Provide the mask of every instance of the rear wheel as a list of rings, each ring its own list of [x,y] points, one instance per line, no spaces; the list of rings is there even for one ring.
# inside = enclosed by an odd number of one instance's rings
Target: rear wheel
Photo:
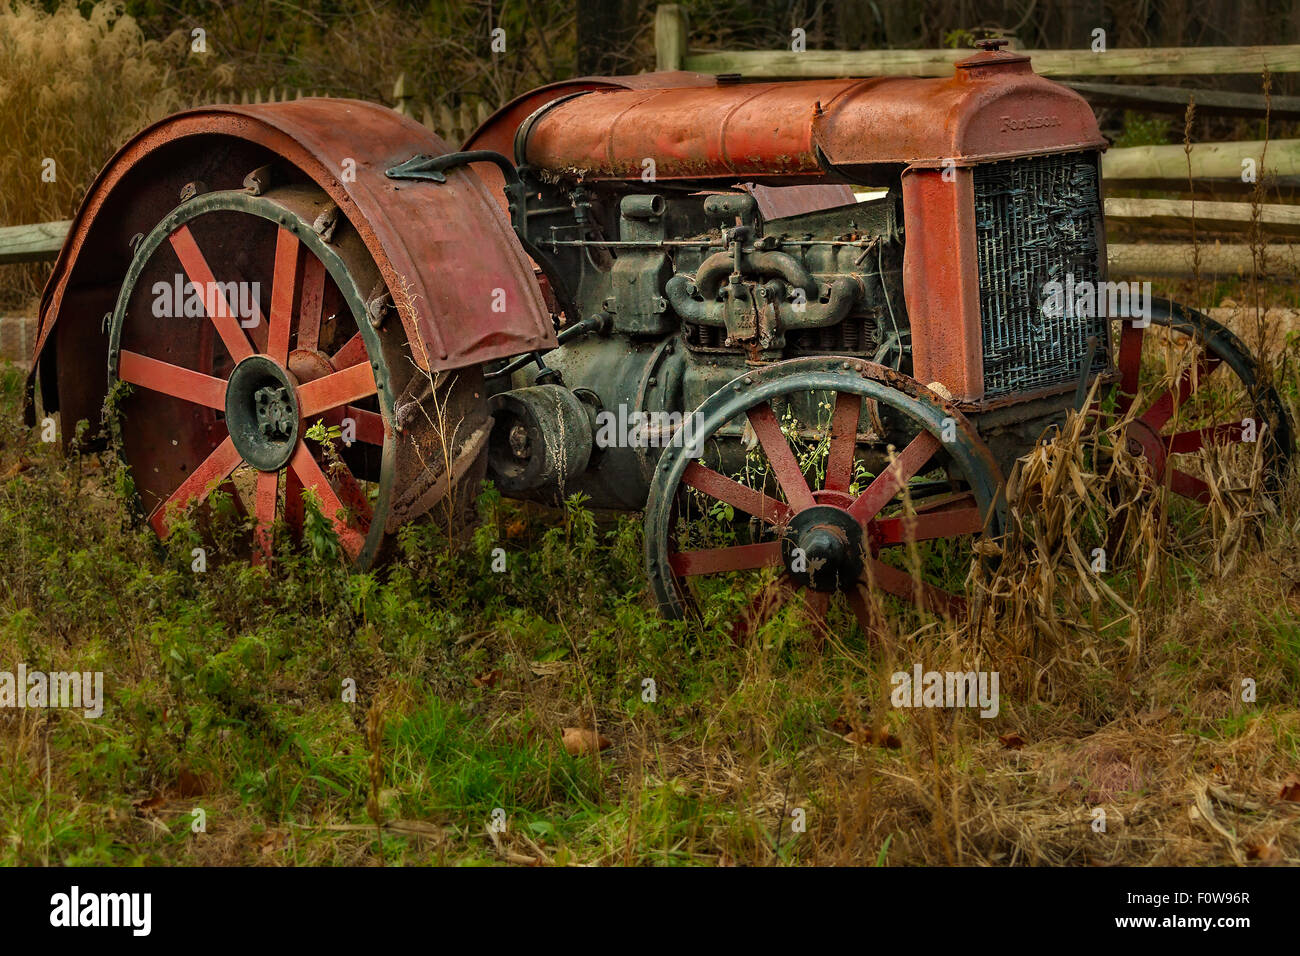
[[[1117,366],[1122,377],[1114,392],[1114,412],[1134,415],[1124,434],[1128,452],[1142,458],[1155,481],[1166,485],[1184,510],[1201,508],[1212,500],[1211,481],[1226,468],[1244,487],[1274,493],[1279,490],[1294,448],[1292,425],[1278,393],[1263,377],[1256,359],[1236,335],[1201,312],[1167,301],[1154,303],[1149,327],[1143,328],[1126,319],[1120,326]]]
[[[399,494],[402,489],[437,485],[421,472],[445,472],[441,436],[417,427],[405,431],[394,410],[434,392],[434,380],[416,368],[377,267],[360,238],[323,192],[312,187],[286,187],[261,196],[235,190],[199,195],[182,204],[139,241],[112,318],[109,359],[112,426],[119,453],[129,466],[140,511],[160,537],[167,537],[180,511],[206,504],[219,488],[254,529],[245,545],[254,562],[270,557],[276,528],[303,533],[305,493],[313,494],[351,565],[365,568],[380,556],[387,535],[414,505]],[[457,437],[446,436],[471,458],[481,457],[467,440],[484,412],[473,373],[452,390],[470,400]]]

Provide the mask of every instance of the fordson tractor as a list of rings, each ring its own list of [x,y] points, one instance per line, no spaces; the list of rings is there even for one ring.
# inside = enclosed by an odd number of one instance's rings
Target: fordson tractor
[[[189,109],[143,130],[107,164],[86,196],[44,294],[31,388],[65,422],[100,422],[129,470],[140,515],[164,538],[177,516],[222,488],[247,514],[249,559],[268,560],[277,534],[300,534],[308,488],[356,568],[380,561],[396,530],[440,504],[473,495],[487,477],[507,496],[554,504],[580,491],[594,508],[644,511],[645,572],[662,612],[674,617],[700,610],[712,576],[731,575],[737,588],[778,585],[820,619],[838,599],[870,627],[870,601],[909,601],[935,614],[961,614],[961,587],[898,555],[997,532],[1005,518],[1003,491],[1010,464],[1090,396],[1129,414],[1126,448],[1193,509],[1211,497],[1201,459],[1229,444],[1260,441],[1254,460],[1272,482],[1292,452],[1291,426],[1276,392],[1258,381],[1256,361],[1236,337],[1195,310],[1159,301],[1141,319],[1045,306],[1046,285],[1107,281],[1099,157],[1107,144],[1082,97],[1033,73],[1029,59],[987,40],[946,78],[893,77],[775,82],[684,73],[577,79],[537,89],[502,107],[457,151],[419,124],[373,103],[331,98]],[[1163,391],[1140,383],[1144,352],[1174,339],[1194,350],[1192,367]]]

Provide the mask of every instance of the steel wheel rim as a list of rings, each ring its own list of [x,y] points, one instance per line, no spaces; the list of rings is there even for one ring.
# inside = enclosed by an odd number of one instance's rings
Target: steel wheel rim
[[[913,444],[924,432],[938,442],[946,418],[958,422],[962,440],[945,445],[968,478],[982,526],[994,531],[1001,523],[1003,479],[990,453],[958,410],[907,377],[865,361],[812,357],[790,360],[739,376],[704,402],[696,412],[703,418],[697,432],[712,437],[723,424],[774,398],[804,391],[826,391],[852,394],[860,399],[891,399],[890,405],[921,425]],[[673,567],[671,541],[679,491],[687,470],[696,461],[680,447],[670,447],[660,458],[650,492],[645,525],[645,554],[647,573],[663,614],[672,618],[684,617],[691,611],[692,599]],[[846,499],[861,501],[871,486],[854,496],[838,489],[809,489],[811,506],[844,505]],[[831,596],[824,591],[798,586],[814,612],[823,618]],[[867,518],[873,521],[891,502],[890,495]],[[864,629],[868,628],[848,591],[851,607]],[[753,558],[759,560],[758,545],[739,546],[754,548]],[[898,462],[907,455],[907,449],[898,449]],[[932,450],[917,466],[922,466],[934,455]],[[795,513],[808,513],[809,507],[799,507]],[[880,564],[872,555],[872,565]]]
[[[122,376],[123,331],[139,281],[160,248],[177,234],[188,234],[189,224],[209,213],[239,213],[252,216],[276,226],[276,255],[286,235],[323,267],[325,280],[331,280],[351,313],[357,332],[333,358],[340,359],[347,353],[346,364],[330,373],[336,377],[350,371],[356,383],[361,382],[360,366],[365,363],[374,388],[370,391],[377,399],[383,441],[366,443],[381,447],[378,469],[378,494],[365,529],[346,528],[335,515],[340,510],[327,501],[326,510],[334,524],[344,554],[357,569],[371,565],[379,555],[393,496],[396,446],[391,378],[380,335],[367,318],[366,297],[349,265],[333,244],[325,242],[304,219],[270,195],[257,197],[242,191],[219,191],[198,196],[177,207],[139,241],[111,318],[108,369],[109,396],[116,395],[119,382],[126,381],[138,390],[151,390]],[[295,474],[302,486],[326,484],[339,503],[347,507],[305,444],[301,433],[309,424],[342,408],[351,411],[355,397],[318,409],[323,393],[337,389],[341,381],[327,387],[308,382],[298,384],[294,397],[303,412],[294,450],[285,463],[272,471],[258,470],[257,504],[262,505],[273,490],[276,504],[284,497],[286,512]],[[276,362],[287,371],[290,356],[288,345],[298,330],[302,302],[296,294],[291,297],[282,359]],[[130,466],[119,420],[110,416],[110,432],[120,456]],[[269,552],[270,541],[261,537],[261,515],[253,543],[254,560]],[[272,271],[271,312],[277,308],[275,280],[282,278],[278,261]],[[220,329],[217,337],[237,367],[242,360],[231,351]],[[212,487],[206,487],[185,501],[205,501]],[[242,455],[225,473],[226,478],[243,464],[250,464]],[[309,386],[314,398],[304,404],[301,388]],[[372,439],[378,437],[374,422],[367,419],[367,431]],[[200,278],[191,275],[182,260],[182,271],[188,280],[197,284]],[[147,514],[138,491],[135,501],[139,514]],[[253,340],[248,342],[252,355],[263,355]],[[165,392],[171,399],[190,402],[194,399]],[[279,492],[279,474],[286,474],[284,492]],[[270,334],[271,313],[262,317]],[[231,448],[217,464],[225,467]],[[351,533],[362,539],[352,547]],[[274,490],[267,475],[277,476]],[[152,519],[160,514],[157,507],[148,515]],[[216,323],[207,315],[198,321]],[[228,388],[230,376],[219,380]],[[213,274],[215,281],[230,281]],[[309,480],[298,472],[312,473]]]
[[[1257,359],[1233,332],[1202,313],[1168,301],[1153,308],[1150,323],[1187,338],[1197,350],[1192,368],[1181,372],[1176,384],[1155,396],[1143,394],[1142,408],[1127,432],[1128,450],[1145,458],[1155,478],[1182,499],[1204,506],[1211,496],[1206,482],[1177,467],[1179,457],[1198,454],[1208,446],[1224,447],[1243,443],[1241,422],[1215,422],[1212,426],[1182,427],[1170,434],[1170,422],[1178,423],[1183,409],[1194,402],[1205,383],[1221,379],[1220,365],[1228,367],[1241,391],[1236,402],[1244,402],[1259,426],[1267,426],[1256,438],[1266,443],[1263,459],[1263,491],[1275,495],[1280,489],[1286,466],[1293,453],[1294,441],[1290,419],[1274,387],[1259,384]],[[1116,365],[1122,378],[1115,388],[1118,413],[1128,413],[1141,386],[1140,378],[1144,329],[1127,320],[1121,322]]]

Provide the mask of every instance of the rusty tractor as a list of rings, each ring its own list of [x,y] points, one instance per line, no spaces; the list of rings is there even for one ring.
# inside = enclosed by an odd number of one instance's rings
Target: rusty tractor
[[[309,488],[355,567],[376,563],[399,526],[492,480],[507,496],[553,503],[579,491],[597,508],[645,511],[645,571],[663,613],[678,617],[698,608],[708,578],[767,574],[821,618],[840,597],[867,627],[866,594],[888,595],[946,615],[961,611],[961,589],[911,574],[894,555],[998,530],[1008,466],[1091,394],[1124,411],[1140,399],[1126,442],[1189,508],[1209,500],[1198,457],[1226,445],[1258,440],[1264,480],[1275,484],[1294,447],[1285,409],[1238,338],[1197,311],[1159,300],[1141,318],[1046,306],[1047,285],[1107,282],[1099,158],[1107,144],[1082,97],[1033,73],[1029,60],[987,40],[947,77],[758,82],[685,73],[578,79],[534,90],[499,110],[457,152],[419,124],[375,104],[335,99],[191,109],[146,128],[110,161],[87,194],[44,294],[30,391],[67,422],[99,420],[130,471],[141,516],[163,537],[178,513],[223,488],[248,516],[250,559],[266,560],[279,533],[300,533]],[[1195,353],[1189,371],[1165,392],[1138,387],[1144,354],[1158,342],[1181,341]]]

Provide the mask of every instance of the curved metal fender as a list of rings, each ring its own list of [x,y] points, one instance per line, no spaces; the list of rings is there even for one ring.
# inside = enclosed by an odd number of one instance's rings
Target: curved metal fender
[[[43,295],[34,361],[49,357],[48,344],[57,340],[58,390],[50,361],[42,363],[42,384],[47,403],[53,399],[67,416],[98,421],[108,343],[102,317],[110,311],[131,259],[133,237],[147,232],[179,203],[181,187],[196,182],[198,192],[242,188],[246,174],[274,162],[277,176],[320,185],[357,229],[378,266],[407,334],[415,364],[427,371],[454,369],[556,345],[554,329],[529,261],[498,204],[479,177],[466,168],[449,171],[445,185],[388,180],[383,171],[419,153],[438,155],[451,149],[427,128],[382,106],[356,100],[309,98],[285,103],[211,106],[175,114],[142,131],[113,157],[96,178],[78,212]]]

